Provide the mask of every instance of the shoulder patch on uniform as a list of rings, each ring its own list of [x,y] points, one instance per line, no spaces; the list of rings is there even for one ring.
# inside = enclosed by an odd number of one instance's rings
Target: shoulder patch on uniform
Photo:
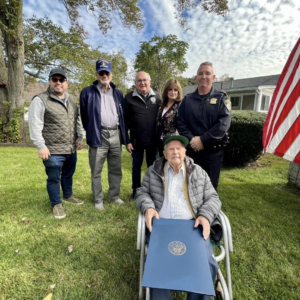
[[[231,110],[231,103],[230,99],[225,99],[224,101],[225,105],[230,112]]]

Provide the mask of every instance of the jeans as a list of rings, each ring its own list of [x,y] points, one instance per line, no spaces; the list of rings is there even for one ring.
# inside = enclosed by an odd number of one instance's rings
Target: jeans
[[[61,203],[60,188],[60,183],[62,188],[64,198],[69,198],[73,194],[72,189],[72,178],[76,168],[77,156],[77,152],[69,155],[58,155],[54,154],[50,156],[47,161],[43,161],[45,168],[46,173],[48,177],[47,180],[47,189],[50,200],[52,207],[60,203]]]
[[[141,187],[141,169],[143,162],[144,155],[144,151],[146,151],[146,158],[147,168],[148,168],[153,164],[156,159],[157,152],[157,148],[156,144],[152,144],[154,145],[147,145],[149,146],[141,145],[135,145],[132,154],[133,161],[132,162],[132,184],[133,194],[135,194],[137,189],[137,188]]]

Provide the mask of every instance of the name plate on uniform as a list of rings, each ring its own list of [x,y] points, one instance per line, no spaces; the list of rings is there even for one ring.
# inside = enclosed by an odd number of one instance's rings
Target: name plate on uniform
[[[142,283],[142,287],[147,287],[164,289],[177,290],[205,294],[215,296],[214,288],[210,269],[207,257],[204,239],[201,232],[202,228],[194,228],[194,220],[160,219],[158,220],[154,218],[153,225]]]

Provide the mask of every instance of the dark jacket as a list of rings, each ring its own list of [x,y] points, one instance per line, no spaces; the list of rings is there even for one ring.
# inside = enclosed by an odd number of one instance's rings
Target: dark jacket
[[[73,99],[68,95],[67,108],[63,103],[59,97],[49,87],[46,91],[38,95],[45,105],[44,122],[42,133],[45,143],[51,154],[73,154],[76,150],[76,142],[78,137],[76,129],[77,121],[79,115],[79,111],[77,106]]]
[[[156,143],[156,122],[157,114],[159,107],[161,103],[161,98],[159,94],[150,89],[149,94],[149,99],[146,103],[138,93],[136,89],[135,90],[127,94],[124,99],[123,104],[124,116],[126,128],[126,144],[132,143],[134,147],[134,145],[150,145]],[[128,129],[130,132],[130,139],[128,133]]]
[[[81,91],[80,98],[80,111],[82,123],[86,133],[87,144],[92,147],[102,147],[101,126],[101,96],[99,91],[97,87],[98,81],[94,81],[92,85],[85,88]],[[119,124],[121,132],[122,140],[122,144],[126,140],[124,120],[122,106],[123,95],[121,91],[111,82],[109,83],[113,90],[113,96],[115,103],[119,120]]]
[[[229,129],[231,121],[231,114],[230,102],[226,93],[219,91],[212,87],[210,92],[204,100],[199,95],[197,88],[195,92],[185,96],[180,106],[177,121],[177,129],[180,135],[187,137],[190,141],[195,136],[200,136],[202,142],[204,146],[213,142],[214,140],[223,138],[225,134]]]
[[[162,115],[164,108],[160,107],[158,111],[157,120],[157,130],[156,128],[157,135],[157,139],[160,140],[162,136],[163,138],[169,135],[171,135],[176,133],[177,125],[177,120],[178,110],[181,102],[174,102],[173,104],[163,116]]]

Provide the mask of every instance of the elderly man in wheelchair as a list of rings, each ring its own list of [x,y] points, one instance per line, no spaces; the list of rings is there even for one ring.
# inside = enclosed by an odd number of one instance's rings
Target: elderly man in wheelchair
[[[188,140],[184,137],[179,135],[168,136],[164,141],[164,157],[156,161],[146,172],[143,180],[142,187],[138,189],[136,196],[136,208],[145,215],[146,226],[150,234],[152,230],[152,218],[181,219],[195,219],[194,227],[202,226],[207,255],[211,273],[212,279],[215,280],[219,267],[213,256],[213,249],[209,238],[211,231],[211,225],[218,215],[221,207],[221,202],[206,172],[199,166],[195,164],[191,158],[187,157],[185,148],[188,144]],[[172,299],[170,290],[164,289],[150,288],[150,299],[157,300],[167,300]],[[210,296],[196,293],[188,292],[187,300],[209,300]]]

